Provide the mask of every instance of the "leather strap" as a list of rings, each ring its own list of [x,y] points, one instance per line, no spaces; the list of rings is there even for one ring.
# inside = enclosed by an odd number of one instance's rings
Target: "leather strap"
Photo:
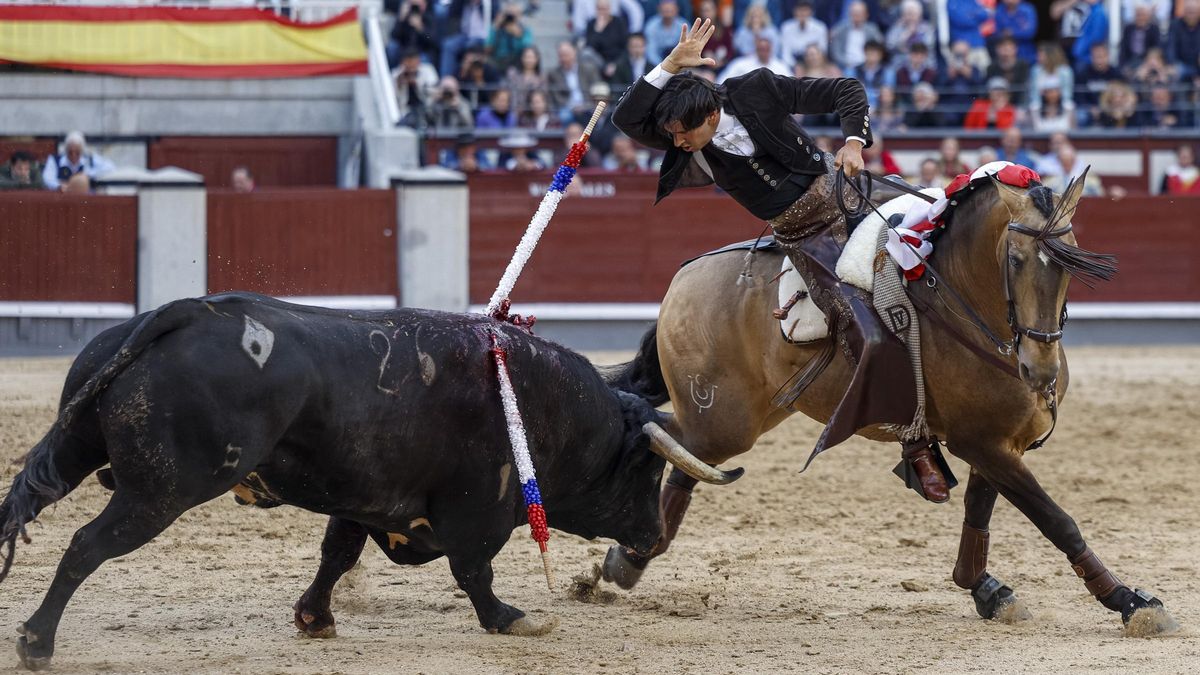
[[[1015,378],[1020,379],[1019,373],[1015,365],[1002,359],[991,351],[982,347],[968,338],[935,310],[936,309],[917,294],[909,292],[909,297],[920,312],[920,314],[929,318],[949,333],[961,344],[969,349],[983,360],[1005,373]]]
[[[1073,569],[1077,576],[1084,580],[1085,586],[1090,593],[1099,600],[1104,599],[1123,586],[1122,582],[1112,573],[1105,566],[1089,547],[1085,547],[1084,551],[1070,561]]]
[[[957,561],[953,573],[953,580],[960,588],[970,589],[986,574],[990,536],[988,529],[977,529],[964,522],[960,541]]]

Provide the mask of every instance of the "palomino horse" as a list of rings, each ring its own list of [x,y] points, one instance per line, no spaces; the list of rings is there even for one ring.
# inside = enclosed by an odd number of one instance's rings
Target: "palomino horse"
[[[928,423],[933,434],[972,468],[965,494],[965,522],[953,579],[971,592],[983,618],[1011,618],[1022,609],[1011,589],[987,573],[988,526],[998,493],[1010,501],[1062,552],[1093,595],[1128,624],[1136,611],[1147,608],[1135,623],[1144,631],[1167,630],[1173,623],[1156,598],[1123,585],[1087,546],[1074,520],[1048,496],[1024,462],[1022,454],[1052,429],[1054,410],[1067,390],[1068,376],[1061,336],[1069,278],[1107,279],[1116,271],[1109,258],[1078,249],[1069,224],[1084,185],[1080,178],[1060,196],[1036,183],[1020,189],[989,180],[957,194],[957,203],[931,261],[940,273],[941,283],[930,283],[931,275],[909,285],[920,319]],[[745,257],[739,252],[702,257],[680,269],[662,302],[657,326],[646,336],[636,359],[614,375],[654,402],[676,401],[672,433],[698,457],[715,466],[751,449],[759,436],[797,411],[826,422],[849,382],[851,371],[840,356],[786,409],[773,404],[773,398],[827,343],[827,339],[800,345],[785,342],[772,310],[779,303],[774,282],[783,258],[779,251],[760,251],[753,256],[749,275],[742,275]],[[648,560],[613,546],[604,564],[605,578],[627,588],[636,583]],[[673,536],[693,483],[683,482],[673,509],[663,493],[668,537]],[[896,442],[896,435],[879,427],[861,429],[858,434],[872,440]],[[665,538],[653,554],[661,554],[670,542]]]

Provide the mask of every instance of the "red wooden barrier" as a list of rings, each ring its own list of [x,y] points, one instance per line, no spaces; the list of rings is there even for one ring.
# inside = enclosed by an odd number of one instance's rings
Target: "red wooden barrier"
[[[167,137],[150,143],[148,150],[148,167],[154,169],[174,165],[203,175],[207,187],[230,187],[230,176],[234,168],[245,165],[250,171],[261,188],[303,186],[333,186],[337,184],[337,139],[332,137]]]
[[[137,241],[137,202],[134,196],[69,195],[52,192],[0,192],[0,301],[82,301],[134,303]]]
[[[726,244],[756,237],[764,226],[729,198],[712,190],[681,190],[654,207],[655,174],[588,174],[580,174],[583,193],[567,196],[512,295],[516,302],[658,302],[682,260]],[[1200,239],[1194,235],[1193,219],[1200,206],[1199,198],[1132,197],[1122,200],[1084,199],[1074,220],[1081,247],[1120,255],[1121,270],[1115,280],[1091,290],[1077,283],[1071,288],[1071,301],[1200,301]],[[471,200],[470,296],[473,303],[486,303],[547,184],[540,174],[476,174],[470,178]]]
[[[306,189],[302,190],[267,190],[246,194],[210,190],[208,197],[208,283],[210,292],[245,290],[284,296],[343,295],[398,295],[395,231],[396,205],[393,190]]]

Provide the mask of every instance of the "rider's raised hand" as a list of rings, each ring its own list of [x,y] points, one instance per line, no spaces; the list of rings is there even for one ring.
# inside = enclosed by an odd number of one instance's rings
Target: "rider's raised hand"
[[[672,74],[678,73],[683,69],[702,65],[715,67],[716,63],[714,59],[701,56],[704,47],[715,31],[715,27],[710,19],[701,20],[697,18],[689,29],[685,24],[681,29],[681,36],[678,43],[664,60],[661,65],[663,69]]]

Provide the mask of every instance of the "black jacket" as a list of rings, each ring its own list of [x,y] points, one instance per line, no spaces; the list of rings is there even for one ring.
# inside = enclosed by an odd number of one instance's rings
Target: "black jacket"
[[[817,175],[825,173],[825,162],[815,143],[793,118],[792,114],[814,114],[839,113],[843,135],[863,137],[868,147],[872,140],[866,94],[861,82],[848,78],[798,78],[776,75],[764,67],[742,76],[726,80],[724,84],[726,99],[724,110],[735,117],[745,128],[758,149],[766,152],[786,166],[791,173]],[[657,200],[663,199],[676,188],[708,185],[714,181],[692,160],[692,154],[674,147],[670,136],[654,122],[654,108],[661,91],[640,78],[622,96],[613,113],[613,123],[629,136],[647,146],[667,151],[661,167]]]

